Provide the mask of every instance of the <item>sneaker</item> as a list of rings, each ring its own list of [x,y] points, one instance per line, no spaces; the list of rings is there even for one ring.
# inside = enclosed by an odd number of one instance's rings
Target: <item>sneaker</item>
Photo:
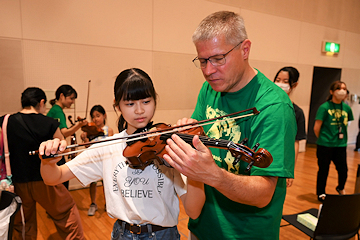
[[[318,201],[323,202],[325,200],[326,196],[326,194],[322,194],[318,196]]]
[[[93,202],[90,206],[89,210],[88,211],[88,216],[93,216],[98,209],[97,205],[94,203]]]

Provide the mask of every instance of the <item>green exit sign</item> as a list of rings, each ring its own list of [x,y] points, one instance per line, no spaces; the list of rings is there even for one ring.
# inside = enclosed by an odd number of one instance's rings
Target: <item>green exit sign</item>
[[[331,53],[338,54],[340,49],[340,45],[339,43],[329,42],[325,42],[324,40],[323,44],[322,51],[327,53]]]

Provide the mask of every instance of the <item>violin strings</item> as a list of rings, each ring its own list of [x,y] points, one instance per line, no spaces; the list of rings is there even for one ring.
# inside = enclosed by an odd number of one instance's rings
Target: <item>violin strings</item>
[[[203,126],[216,123],[230,120],[243,118],[255,115],[255,113],[254,112],[246,114],[229,118],[217,119],[213,122],[206,122],[192,125],[175,127],[167,131],[165,129],[153,133],[149,132],[145,133],[141,133],[120,137],[114,137],[116,138],[109,137],[95,142],[91,142],[82,144],[78,144],[68,145],[66,149],[74,148],[89,145],[94,145],[89,149],[95,149],[101,147],[108,146],[119,143],[138,140],[148,138],[155,137],[161,135],[178,132],[179,130],[182,131],[189,129]],[[68,152],[65,152],[53,155],[52,157],[58,157],[83,152],[89,148],[80,149]],[[35,151],[30,151],[28,155],[33,155],[39,151],[37,150]],[[98,143],[108,142],[111,141],[116,141],[112,142],[106,144],[96,145]]]

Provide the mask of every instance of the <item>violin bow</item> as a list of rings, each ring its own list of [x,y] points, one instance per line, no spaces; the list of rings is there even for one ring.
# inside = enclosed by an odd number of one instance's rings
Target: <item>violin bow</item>
[[[121,137],[110,137],[96,141],[86,143],[82,143],[78,144],[68,145],[65,150],[68,149],[95,144],[95,143],[112,142],[105,145],[92,146],[91,149],[107,146],[124,142],[140,140],[141,139],[155,137],[164,134],[172,133],[185,130],[193,128],[207,125],[212,124],[216,122],[229,121],[227,120],[238,119],[243,118],[259,114],[260,113],[254,106],[253,108],[247,109],[240,111],[217,117],[211,119],[207,119],[196,122],[186,124],[148,132],[143,132]],[[87,148],[83,149],[76,150],[69,152],[65,152],[53,155],[50,157],[57,157],[69,155],[75,153],[81,152],[86,150]],[[30,151],[28,155],[33,155],[38,154],[38,150],[34,151]],[[238,114],[247,113],[245,112],[250,112],[243,115],[237,116],[230,118],[226,118]]]
[[[90,86],[91,80],[88,80],[88,87],[87,100],[85,112],[85,117],[81,119],[76,119],[75,117],[75,122],[82,121],[87,119],[87,114],[88,110],[89,100]],[[75,100],[74,102],[74,109],[75,107]]]
[[[88,83],[88,88],[87,99],[86,108],[84,120],[87,118],[88,109],[89,101],[90,87],[91,80],[89,80]]]

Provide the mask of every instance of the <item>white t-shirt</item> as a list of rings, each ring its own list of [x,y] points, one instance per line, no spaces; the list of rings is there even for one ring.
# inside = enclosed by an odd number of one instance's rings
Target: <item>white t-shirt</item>
[[[99,143],[93,145],[71,161],[66,163],[69,168],[72,172],[84,186],[97,181],[103,179],[104,189],[108,215],[114,218],[120,219],[129,223],[140,224],[153,224],[168,227],[177,225],[179,212],[179,201],[178,197],[186,193],[186,178],[173,168],[169,168],[163,165],[159,165],[156,161],[143,170],[130,168],[126,163],[122,153],[127,144],[121,140],[114,140],[112,145],[101,147],[97,147],[108,143]],[[115,138],[127,136],[126,132],[124,131],[109,138]]]

